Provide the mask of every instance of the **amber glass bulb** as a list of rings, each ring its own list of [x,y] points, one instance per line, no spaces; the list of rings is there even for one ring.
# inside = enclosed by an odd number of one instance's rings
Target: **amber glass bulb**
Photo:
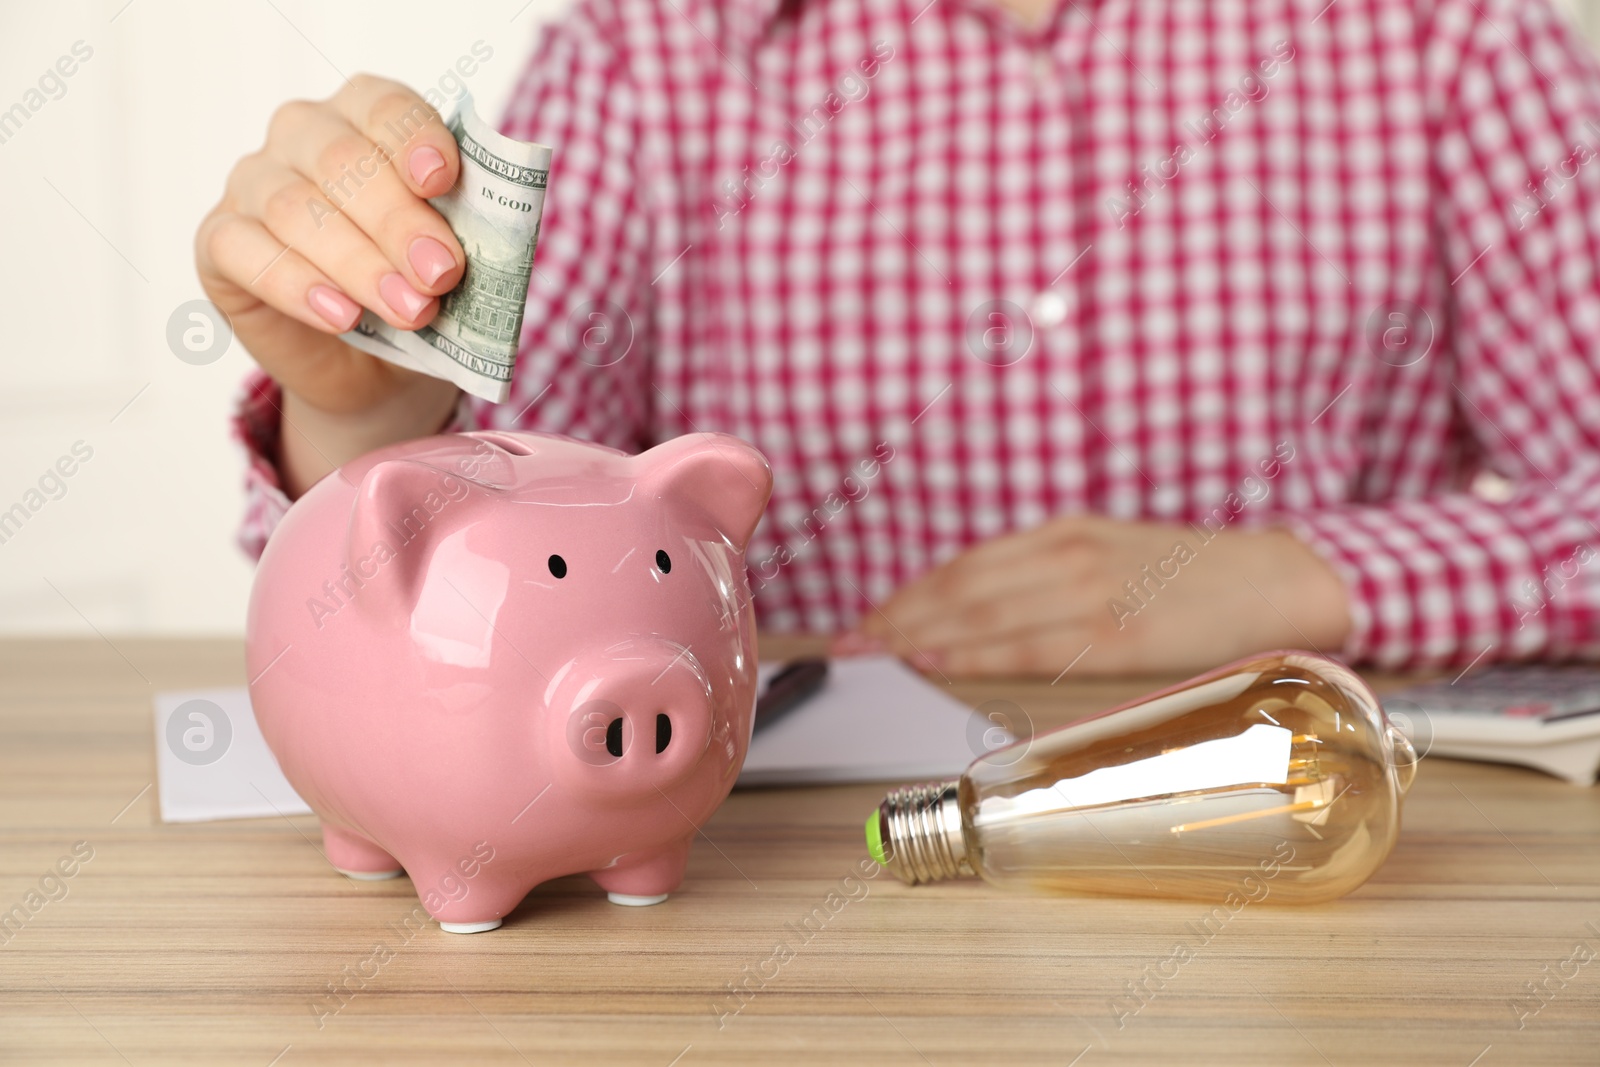
[[[1416,754],[1362,679],[1336,661],[1309,653],[1283,650],[1252,657],[1113,710],[989,753],[975,761],[957,782],[895,790],[867,820],[867,837],[875,858],[910,884],[975,873],[996,886],[1067,893],[1219,899],[1231,892],[1250,900],[1308,904],[1337,897],[1361,885],[1387,857],[1398,835],[1400,804],[1415,771]]]

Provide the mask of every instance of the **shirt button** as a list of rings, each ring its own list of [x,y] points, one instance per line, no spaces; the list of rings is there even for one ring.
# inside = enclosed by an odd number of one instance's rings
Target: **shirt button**
[[[1053,289],[1048,289],[1035,295],[1031,303],[1030,316],[1037,327],[1043,329],[1051,329],[1065,321],[1069,310],[1066,298],[1059,292]]]

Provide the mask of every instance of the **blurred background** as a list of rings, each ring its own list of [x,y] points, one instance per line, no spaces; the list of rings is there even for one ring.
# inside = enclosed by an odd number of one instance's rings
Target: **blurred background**
[[[236,343],[213,362],[196,365],[179,360],[168,340],[169,323],[184,303],[203,298],[193,267],[191,242],[198,222],[218,198],[232,162],[260,145],[270,113],[287,98],[329,96],[345,75],[368,70],[451,96],[459,83],[474,93],[480,115],[497,120],[541,28],[571,0],[476,0],[446,4],[411,0],[330,4],[307,0],[237,0],[223,5],[168,0],[108,0],[98,3],[7,5],[0,41],[0,270],[7,349],[0,373],[0,516],[23,503],[26,521],[0,522],[0,630],[13,633],[240,634],[252,567],[233,542],[242,506],[242,456],[228,433],[228,412],[250,359]],[[1600,0],[1563,1],[1593,42],[1600,33]],[[455,66],[479,41],[493,51],[467,78]],[[63,55],[74,74],[57,79],[52,72]]]

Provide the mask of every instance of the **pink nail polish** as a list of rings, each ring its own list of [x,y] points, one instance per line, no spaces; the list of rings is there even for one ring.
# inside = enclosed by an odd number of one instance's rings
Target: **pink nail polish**
[[[432,286],[445,274],[455,266],[454,258],[445,246],[434,238],[423,236],[413,240],[408,249],[408,257],[411,265],[425,285]]]
[[[383,277],[379,284],[379,291],[385,301],[398,317],[408,320],[416,319],[428,305],[430,298],[414,290],[397,271]]]
[[[328,286],[319,284],[311,288],[307,295],[308,304],[321,318],[340,331],[346,331],[353,328],[361,313],[361,308],[347,296]]]
[[[439,151],[430,146],[422,146],[412,152],[408,159],[408,169],[415,183],[420,186],[426,183],[427,179],[445,166],[445,161]]]

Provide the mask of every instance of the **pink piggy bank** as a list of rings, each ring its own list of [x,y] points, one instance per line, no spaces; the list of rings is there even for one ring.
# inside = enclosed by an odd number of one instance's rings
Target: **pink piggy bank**
[[[691,433],[634,456],[555,435],[479,431],[406,442],[365,455],[314,486],[287,512],[261,558],[248,608],[247,657],[253,711],[285,775],[321,819],[326,857],[337,870],[359,880],[409,874],[427,911],[450,933],[494,929],[536,883],[585,872],[619,904],[656,904],[679,886],[696,832],[729,793],[748,749],[756,687],[755,631],[743,553],[771,492],[771,472],[759,451],[729,435]]]

